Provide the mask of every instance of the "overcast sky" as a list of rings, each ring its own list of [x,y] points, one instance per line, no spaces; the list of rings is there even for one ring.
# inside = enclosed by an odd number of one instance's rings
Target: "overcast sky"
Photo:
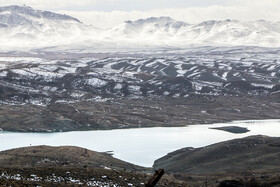
[[[16,4],[17,5],[21,5],[25,4],[34,8],[53,11],[55,12],[68,14],[81,20],[82,22],[96,26],[106,28],[114,26],[126,20],[133,20],[155,16],[169,16],[176,20],[183,21],[190,23],[197,23],[202,21],[214,19],[214,20],[235,19],[248,21],[262,19],[273,21],[280,21],[280,0],[0,0],[0,6]]]

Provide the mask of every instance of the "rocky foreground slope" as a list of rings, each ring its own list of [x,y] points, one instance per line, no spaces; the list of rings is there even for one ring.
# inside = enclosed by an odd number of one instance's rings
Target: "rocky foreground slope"
[[[0,152],[0,186],[21,186],[25,185],[30,186],[98,186],[113,186],[117,187],[124,186],[144,186],[149,180],[153,174],[152,168],[145,168],[138,166],[116,159],[105,153],[100,153],[77,147],[64,146],[62,147],[37,146],[14,149]],[[161,186],[180,186],[184,182],[176,181],[170,176],[165,176],[160,183]]]
[[[110,155],[106,153],[101,153],[77,147],[71,146],[52,147],[50,146],[33,146],[35,147],[30,147],[14,149],[0,152],[0,162],[2,167],[21,167],[25,168],[32,167],[69,167],[73,166],[77,167],[104,168],[113,169],[117,169],[121,170],[124,169],[136,171],[143,171],[145,168],[140,167],[114,158]],[[14,160],[15,156],[17,158]]]
[[[192,148],[186,148],[170,153],[166,156],[155,161],[154,169],[163,168],[167,172],[159,182],[159,186],[175,187],[192,186],[252,186],[256,187],[261,186],[275,186],[280,184],[280,168],[279,164],[280,142],[280,138],[261,136],[260,135],[237,139],[228,141],[196,149]],[[60,186],[68,185],[75,186],[144,186],[146,182],[150,179],[153,173],[152,168],[144,168],[127,163],[114,158],[104,153],[100,153],[76,147],[59,147],[38,146],[32,147],[21,148],[0,152],[0,185],[17,186],[27,185]]]

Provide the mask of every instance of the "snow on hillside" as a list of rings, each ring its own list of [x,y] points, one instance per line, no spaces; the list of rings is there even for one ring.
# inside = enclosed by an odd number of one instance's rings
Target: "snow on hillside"
[[[0,51],[19,50],[26,50],[59,45],[71,45],[73,41],[81,40],[85,40],[88,35],[94,34],[95,28],[86,25],[80,22],[78,19],[65,15],[58,14],[46,11],[35,10],[30,7],[24,6],[9,6],[5,7],[0,7],[0,38],[1,42]]]
[[[244,22],[233,20],[214,21],[216,20],[207,21],[197,24],[189,24],[177,21],[167,17],[154,17],[132,21],[127,21],[113,28],[105,30],[99,29],[82,23],[77,19],[67,15],[63,15],[45,11],[35,10],[30,7],[22,6],[8,6],[4,7],[0,7],[0,38],[1,42],[0,51],[12,51],[17,50],[22,51],[26,51],[38,49],[75,50],[101,51],[108,50],[163,48],[183,48],[191,46],[205,46],[209,45],[216,46],[249,46],[272,47],[280,47],[280,22],[271,22],[263,20]]]

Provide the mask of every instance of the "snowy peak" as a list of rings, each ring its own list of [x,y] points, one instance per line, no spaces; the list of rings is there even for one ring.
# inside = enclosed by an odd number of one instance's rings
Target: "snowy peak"
[[[149,24],[164,25],[176,22],[178,22],[169,17],[152,17],[145,19],[141,19],[134,21],[127,21],[125,22],[131,24],[136,25],[142,25]]]
[[[20,25],[29,24],[39,20],[39,19],[51,21],[71,21],[79,23],[81,22],[77,19],[67,15],[63,15],[46,11],[36,10],[30,7],[26,6],[18,6],[14,5],[12,6],[8,6],[0,7],[0,27],[3,26],[7,26],[14,27]]]
[[[239,21],[235,20],[227,19],[225,20],[210,20],[204,21],[198,24],[200,26],[205,26],[209,25],[222,24],[235,23]]]
[[[142,19],[132,22],[133,21],[128,21],[116,27],[113,31],[124,36],[125,35],[130,39],[145,40],[150,43],[156,44],[158,46],[162,45],[166,46],[183,47],[193,45],[238,46],[255,46],[276,47],[280,46],[280,22],[271,22],[262,20],[246,22],[235,20],[231,20],[229,19],[220,21],[214,20],[205,21],[198,24],[188,24],[183,22],[179,22],[168,17],[154,18]]]
[[[270,46],[280,46],[280,26],[279,22],[271,22],[262,20],[260,21],[254,21],[244,22],[236,20],[226,20],[222,21],[211,21],[203,22],[197,25],[193,25],[190,33],[196,34],[196,35],[200,41],[204,43],[207,42],[228,45],[228,44],[237,45]]]
[[[169,17],[152,17],[145,19],[141,19],[134,21],[127,21],[113,29],[116,31],[118,31],[124,34],[136,33],[147,32],[151,34],[155,32],[173,32],[180,29],[180,28],[188,25],[188,24],[184,22],[180,22],[173,19]]]
[[[29,51],[33,49],[37,49],[49,47],[65,46],[69,49],[73,47],[75,42],[82,43],[82,41],[86,40],[86,37],[95,34],[95,29],[82,23],[77,19],[70,16],[54,13],[47,11],[36,10],[30,7],[24,6],[7,6],[3,7],[0,7],[0,39],[2,46],[0,46],[0,51]]]

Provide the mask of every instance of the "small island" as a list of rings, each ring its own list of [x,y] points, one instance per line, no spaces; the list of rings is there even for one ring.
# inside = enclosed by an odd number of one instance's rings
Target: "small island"
[[[216,127],[210,128],[208,129],[213,129],[226,131],[232,133],[238,134],[245,133],[249,132],[251,130],[248,130],[248,129],[244,127],[234,126],[226,126],[224,127]]]

